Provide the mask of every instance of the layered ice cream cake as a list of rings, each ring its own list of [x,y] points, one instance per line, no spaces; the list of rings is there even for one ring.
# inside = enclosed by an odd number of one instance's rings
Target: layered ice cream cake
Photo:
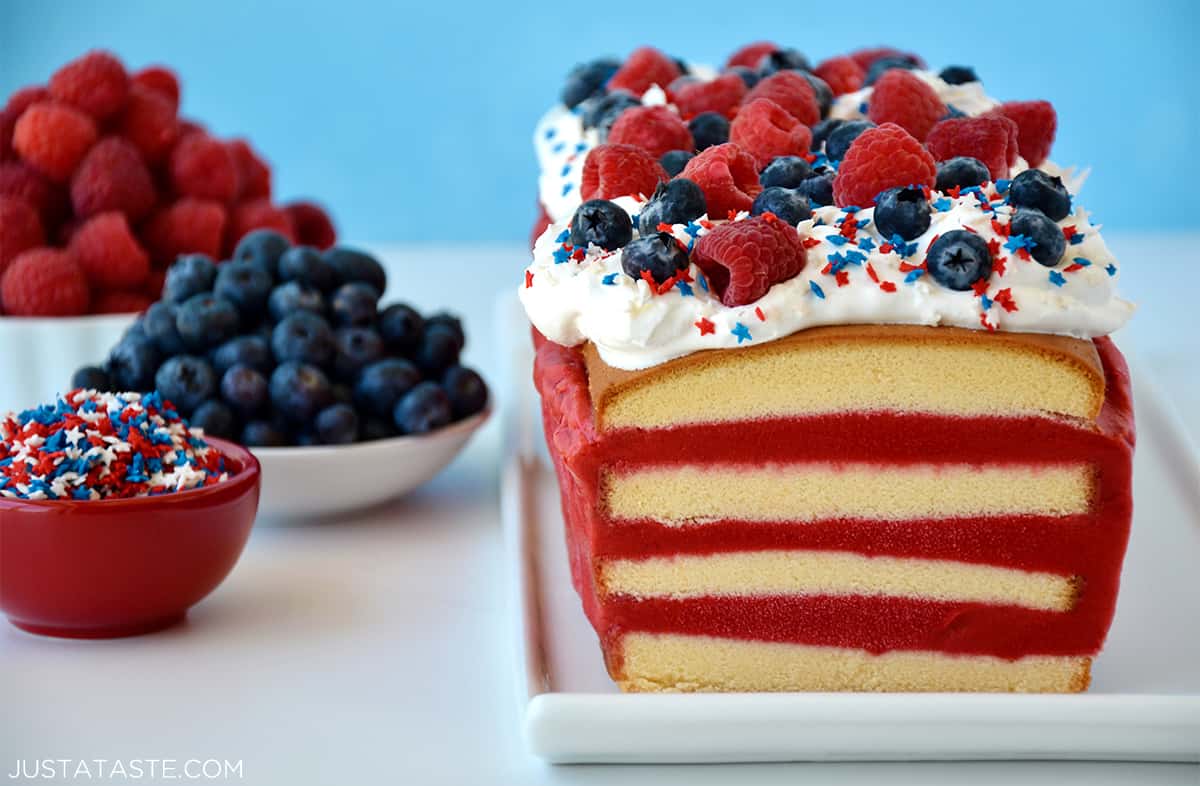
[[[1108,335],[1126,322],[1134,308],[1115,294],[1119,266],[1075,196],[1080,180],[1047,160],[1058,120],[1046,101],[1000,102],[989,97],[972,69],[954,66],[934,73],[917,56],[890,49],[863,50],[812,66],[800,53],[761,42],[739,50],[721,70],[691,67],[652,48],[578,67],[536,132],[543,216],[519,292],[533,327],[545,432],[559,482],[573,579],[615,682],[629,691],[1083,691],[1112,619],[1131,516],[1131,466],[1135,435],[1127,368]]]

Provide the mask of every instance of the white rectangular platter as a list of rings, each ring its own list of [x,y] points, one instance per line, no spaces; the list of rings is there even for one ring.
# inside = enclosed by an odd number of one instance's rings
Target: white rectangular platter
[[[513,297],[497,304],[497,326],[507,337],[507,456],[502,479],[502,500],[519,648],[518,694],[525,737],[533,754],[553,762],[731,762],[827,760],[1086,759],[1200,762],[1200,484],[1196,450],[1144,374],[1134,379],[1138,441],[1134,472],[1135,516],[1116,617],[1105,650],[1095,663],[1091,691],[1078,695],[915,694],[621,694],[607,676],[596,638],[570,582],[556,480],[547,460],[531,375],[532,358],[527,325]]]

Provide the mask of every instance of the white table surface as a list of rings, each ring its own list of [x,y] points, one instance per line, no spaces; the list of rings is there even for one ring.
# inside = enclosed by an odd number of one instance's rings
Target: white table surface
[[[1200,784],[1200,767],[1189,765],[1075,763],[809,764],[693,766],[549,766],[527,755],[518,728],[512,621],[506,601],[497,497],[501,418],[495,418],[448,470],[409,498],[348,519],[288,528],[258,526],[235,573],[179,627],[156,635],[105,642],[62,641],[29,636],[0,621],[0,780],[7,780],[19,759],[242,759],[244,782],[253,784],[364,783],[595,784],[619,783],[858,784]],[[1190,284],[1200,266],[1200,236],[1114,236],[1109,243],[1124,261],[1122,290],[1142,307],[1123,337],[1185,417],[1194,444],[1200,444],[1200,303]],[[408,300],[424,310],[445,307],[462,313],[468,323],[467,361],[495,379],[499,354],[491,321],[494,293],[517,283],[524,256],[521,246],[502,248],[387,248],[392,283],[387,298]]]

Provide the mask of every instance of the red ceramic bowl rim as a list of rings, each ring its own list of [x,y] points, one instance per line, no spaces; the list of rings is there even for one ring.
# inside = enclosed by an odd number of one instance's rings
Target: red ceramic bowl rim
[[[40,509],[68,505],[81,510],[102,509],[108,511],[118,506],[135,507],[169,504],[177,500],[197,501],[216,494],[224,495],[233,490],[239,491],[258,482],[261,470],[258,459],[245,447],[214,437],[206,437],[205,441],[212,447],[218,449],[224,458],[233,460],[241,465],[241,470],[231,475],[224,482],[161,495],[99,500],[29,500],[16,498],[0,497],[0,510],[6,509],[15,510],[35,508]]]

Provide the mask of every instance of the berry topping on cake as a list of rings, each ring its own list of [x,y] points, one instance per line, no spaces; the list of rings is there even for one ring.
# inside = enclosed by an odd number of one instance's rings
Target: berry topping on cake
[[[71,252],[84,271],[90,283],[97,287],[119,289],[131,289],[140,285],[148,275],[150,267],[149,257],[136,240],[124,214],[117,212],[106,212],[94,216],[79,227],[72,236],[69,246]]]
[[[724,73],[709,81],[692,81],[672,90],[671,99],[684,119],[690,119],[706,112],[714,112],[724,117],[732,116],[747,92],[748,88],[741,76],[735,73]]]
[[[824,145],[824,151],[827,158],[833,161],[839,161],[844,158],[852,143],[866,130],[876,127],[873,122],[866,120],[843,121],[829,132]]]
[[[875,124],[895,123],[919,140],[925,139],[931,129],[946,113],[947,109],[931,86],[922,79],[903,69],[891,69],[880,77],[870,98],[868,116]]]
[[[978,159],[966,156],[959,156],[940,162],[937,166],[937,176],[935,187],[938,191],[947,192],[956,187],[963,188],[980,185],[989,181],[990,175],[987,167]]]
[[[1010,235],[1014,237],[1020,236],[1029,240],[1030,244],[1023,246],[1036,261],[1045,266],[1052,267],[1057,265],[1065,251],[1066,243],[1062,230],[1058,225],[1039,210],[1026,208],[1019,209],[1013,217],[1009,227]]]
[[[706,214],[707,208],[704,193],[696,183],[686,178],[679,177],[658,186],[651,198],[641,209],[639,216],[639,226],[648,234],[661,225],[685,224]]]
[[[774,159],[760,172],[759,180],[764,189],[772,187],[795,188],[804,180],[812,176],[813,172],[811,167],[807,160],[799,156],[782,156]]]
[[[838,96],[857,91],[862,87],[866,74],[865,70],[849,56],[837,56],[825,60],[816,67],[815,74],[828,84],[834,95]]]
[[[987,242],[978,235],[966,230],[953,230],[939,236],[930,246],[927,253],[926,262],[929,273],[937,282],[950,289],[958,291],[969,291],[977,281],[991,276],[993,261]]]
[[[834,205],[834,188],[835,174],[831,172],[822,172],[805,179],[795,188],[799,193],[809,200],[810,204],[820,206]]]
[[[911,240],[922,234],[929,228],[931,221],[931,207],[922,188],[904,187],[897,187],[886,190],[877,197],[874,215],[876,228],[883,238],[890,239],[897,235],[904,240]]]
[[[764,58],[779,48],[776,44],[766,41],[760,41],[751,43],[741,47],[730,56],[726,63],[726,68],[739,66],[751,69],[757,69]]]
[[[890,47],[875,47],[856,50],[848,56],[867,72],[879,60],[887,60],[907,63],[909,67],[924,68],[924,62],[918,55]]]
[[[1055,138],[1057,123],[1057,115],[1052,105],[1046,101],[1017,101],[1003,103],[998,109],[1003,115],[1016,123],[1018,131],[1018,146],[1020,155],[1025,159],[1031,167],[1037,167],[1048,157]]]
[[[1015,206],[1037,209],[1054,221],[1060,221],[1071,213],[1071,198],[1060,177],[1056,175],[1052,176],[1042,170],[1030,169],[1020,173],[1013,179],[1008,192],[1009,201]]]
[[[101,51],[92,51],[62,67],[51,77],[48,87],[51,96],[57,101],[75,106],[98,120],[105,119],[120,110],[125,102],[129,87],[129,79],[121,62],[111,54]]]
[[[730,121],[724,116],[715,112],[703,112],[692,118],[688,124],[689,129],[693,137],[694,149],[698,152],[719,144],[729,141],[731,126]]]
[[[831,134],[847,121],[837,118],[825,118],[816,125],[812,127],[813,140],[810,146],[810,150],[815,153],[823,152],[826,141]]]
[[[19,254],[31,248],[42,245],[45,239],[41,222],[35,210],[22,200],[6,196],[0,196],[0,276],[2,276],[9,262]]]
[[[621,114],[611,127],[608,137],[609,144],[633,145],[641,148],[651,154],[656,159],[670,150],[693,150],[693,139],[688,127],[677,114],[664,106],[641,106],[629,109]]]
[[[596,128],[599,132],[602,140],[606,137],[609,130],[616,120],[625,110],[642,106],[639,100],[626,92],[620,91],[591,99],[580,105],[579,109],[582,113],[582,123],[584,128]]]
[[[610,92],[623,90],[639,97],[652,86],[657,84],[664,89],[683,73],[675,61],[657,49],[650,47],[642,47],[634,51],[609,80],[607,87]]]
[[[795,228],[772,216],[763,215],[721,225],[699,239],[695,249],[694,260],[704,273],[712,290],[726,306],[743,305],[757,301],[775,284],[792,278],[803,269],[805,262],[805,248]]]
[[[771,99],[759,98],[743,106],[731,124],[729,140],[754,156],[757,167],[764,167],[776,157],[802,154],[808,151],[811,141],[811,130]]]
[[[807,72],[811,71],[811,64],[804,54],[793,48],[777,48],[764,56],[759,62],[757,67],[759,72],[764,76],[772,75],[782,71],[788,71]]]
[[[77,217],[86,218],[102,212],[113,211],[121,212],[135,225],[153,210],[158,198],[152,177],[137,147],[127,140],[119,137],[108,137],[97,143],[85,156],[71,179],[70,190],[72,206]]]
[[[615,145],[605,144],[592,149],[585,160],[582,175],[581,194],[584,199],[608,199],[624,196],[648,195],[653,193],[658,183],[669,178],[655,157],[638,147],[630,145]]]
[[[642,280],[648,277],[656,284],[661,284],[676,275],[679,271],[687,269],[689,263],[688,252],[679,245],[672,235],[664,232],[657,232],[642,237],[626,245],[621,251],[621,266],[626,275],[636,280]]]
[[[67,251],[39,246],[23,252],[11,260],[0,279],[0,303],[5,313],[14,316],[37,316],[80,315],[87,312],[90,296],[86,275],[72,255]]]
[[[909,56],[901,55],[899,56],[887,56],[876,59],[867,70],[863,86],[873,86],[887,72],[893,70],[912,70],[919,67]]]
[[[21,158],[53,181],[62,182],[67,180],[97,139],[97,130],[93,119],[83,111],[68,105],[40,101],[28,107],[17,120],[13,132],[13,147]]]
[[[936,160],[943,161],[962,156],[974,158],[980,161],[986,166],[992,181],[1008,177],[1010,162],[1016,157],[1016,150],[1009,147],[1016,141],[1016,125],[1005,117],[981,116],[968,118],[953,118],[940,121],[930,131],[925,141],[928,149]]]
[[[686,165],[695,156],[691,152],[680,150],[669,151],[659,158],[659,162],[668,176],[673,178],[681,174]]]
[[[733,143],[726,143],[705,149],[689,162],[681,176],[695,182],[704,192],[710,218],[723,219],[732,211],[750,210],[754,197],[762,190],[754,157]]]
[[[561,94],[561,101],[569,108],[574,108],[587,99],[602,93],[607,82],[616,72],[621,65],[618,61],[608,58],[603,58],[577,65],[569,74]]]
[[[772,186],[764,189],[755,199],[750,212],[753,217],[769,213],[774,215],[780,220],[793,226],[810,218],[812,214],[808,200],[796,190],[777,186]]]
[[[897,186],[933,186],[936,178],[936,167],[933,159],[920,143],[903,129],[895,124],[887,123],[876,128],[865,130],[851,145],[840,166],[834,181],[834,196],[837,205],[867,207],[872,205],[876,196],[883,190]]]
[[[770,99],[805,126],[815,125],[821,118],[820,105],[813,87],[807,79],[798,72],[786,70],[777,72],[761,80],[743,99],[742,105],[743,109],[757,99]]]
[[[943,68],[938,75],[940,79],[948,84],[955,85],[965,84],[980,81],[974,69],[968,66],[954,65]]]

